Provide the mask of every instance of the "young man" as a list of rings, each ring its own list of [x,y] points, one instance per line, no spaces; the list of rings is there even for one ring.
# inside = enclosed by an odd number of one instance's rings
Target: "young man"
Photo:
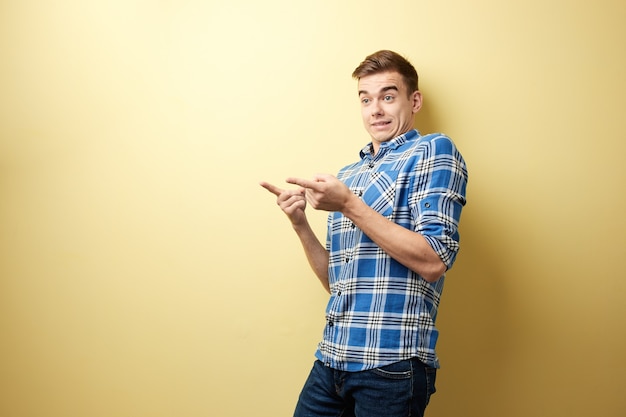
[[[461,155],[450,138],[441,134],[422,135],[413,128],[415,114],[421,109],[422,101],[416,70],[406,59],[392,51],[379,51],[367,57],[352,73],[357,80],[363,123],[372,141],[360,151],[360,160],[343,168],[337,176],[317,175],[312,179],[288,178],[287,183],[298,185],[297,189],[283,189],[265,182],[260,185],[277,196],[277,203],[288,217],[302,244],[310,265],[330,296],[326,311],[326,325],[316,353],[317,359],[301,393],[295,412],[295,417],[316,416],[395,417],[422,416],[431,396],[439,363],[435,351],[438,332],[434,325],[446,271],[454,263],[459,247],[458,223],[466,198],[467,168]],[[322,245],[311,229],[305,213],[307,202],[315,209],[329,211],[326,245]]]

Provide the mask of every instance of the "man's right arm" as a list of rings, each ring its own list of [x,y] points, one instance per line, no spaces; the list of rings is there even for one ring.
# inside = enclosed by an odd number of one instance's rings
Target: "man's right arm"
[[[298,225],[292,224],[301,242],[308,261],[312,269],[325,289],[330,293],[328,272],[329,260],[329,253],[321,243],[311,228],[306,218],[304,223]]]
[[[290,220],[293,228],[300,240],[309,263],[312,269],[325,289],[330,293],[328,274],[329,258],[329,253],[319,240],[311,228],[305,213],[306,204],[305,191],[303,188],[296,190],[285,190],[265,182],[259,184],[277,197],[277,203]]]

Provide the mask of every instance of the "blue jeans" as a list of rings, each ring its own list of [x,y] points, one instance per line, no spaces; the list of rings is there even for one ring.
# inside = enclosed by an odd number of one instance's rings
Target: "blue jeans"
[[[431,395],[435,392],[436,369],[427,366],[417,359],[413,358],[376,369],[358,372],[339,371],[326,366],[319,360],[315,362],[299,398],[293,417],[422,417]]]

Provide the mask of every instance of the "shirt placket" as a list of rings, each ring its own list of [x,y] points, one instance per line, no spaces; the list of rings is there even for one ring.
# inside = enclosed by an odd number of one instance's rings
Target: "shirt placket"
[[[356,263],[355,257],[361,234],[354,223],[345,217],[343,221],[351,222],[343,232],[342,247],[340,248],[343,252],[342,261],[344,265],[341,267],[338,279],[334,287],[334,291],[326,317],[325,338],[339,345],[346,343],[349,335],[349,328],[343,321],[346,315],[350,315],[345,304],[346,298],[346,286],[347,278],[354,277],[354,270]],[[363,196],[366,185],[370,182],[370,178],[376,167],[376,163],[374,159],[370,158],[365,158],[362,165],[351,184],[351,191],[360,198]],[[331,361],[327,360],[327,365],[330,365]]]

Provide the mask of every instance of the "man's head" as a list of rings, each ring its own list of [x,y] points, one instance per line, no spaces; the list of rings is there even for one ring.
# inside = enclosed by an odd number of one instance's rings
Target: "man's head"
[[[358,80],[358,89],[364,126],[370,135],[375,153],[378,151],[380,143],[387,141],[407,132],[413,128],[415,114],[420,110],[422,102],[421,95],[418,89],[418,77],[415,68],[404,58],[394,52],[383,50],[375,53],[367,57],[353,72],[353,77]]]

